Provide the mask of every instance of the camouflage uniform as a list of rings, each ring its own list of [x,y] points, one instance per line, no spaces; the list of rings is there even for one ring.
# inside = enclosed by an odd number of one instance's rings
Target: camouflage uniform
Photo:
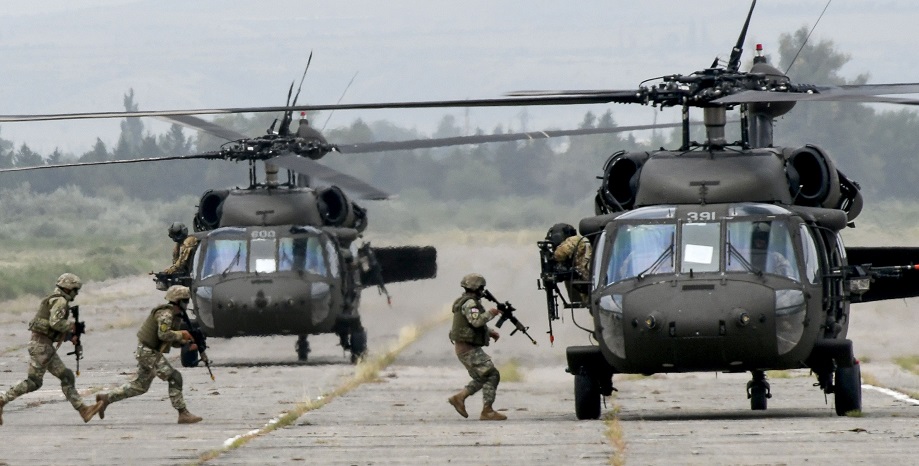
[[[589,280],[589,271],[591,257],[592,253],[590,243],[588,240],[580,235],[574,235],[568,237],[555,248],[554,254],[554,258],[556,262],[574,269],[580,280]],[[566,286],[570,298],[583,302],[588,300],[586,290],[577,285],[573,285],[566,279]]]
[[[173,264],[162,272],[166,274],[172,274],[191,275],[191,259],[199,244],[199,240],[192,236],[187,236],[181,243],[177,242],[174,246],[173,253]]]
[[[63,394],[73,407],[84,416],[88,409],[75,387],[75,377],[73,372],[65,366],[57,352],[61,344],[68,336],[71,329],[69,304],[75,296],[77,292],[58,288],[52,294],[43,299],[35,316],[29,325],[32,335],[28,350],[31,359],[26,379],[11,388],[0,397],[0,415],[2,415],[2,407],[20,396],[37,390],[42,387],[45,373],[49,372],[60,380]],[[95,414],[95,410],[88,418],[84,417],[84,421],[88,421]]]
[[[179,329],[181,321],[175,318],[177,312],[182,311],[179,307],[170,303],[158,307],[152,310],[138,332],[139,343],[135,355],[138,362],[138,369],[136,377],[131,381],[111,391],[107,396],[107,404],[115,402],[146,393],[150,386],[155,376],[169,383],[169,396],[173,407],[179,411],[184,411],[186,407],[182,392],[182,375],[173,368],[163,354],[169,352],[171,346],[177,347],[183,345],[183,334]]]
[[[466,292],[454,302],[453,309],[454,317],[450,337],[457,347],[457,357],[467,370],[472,379],[466,386],[468,396],[482,390],[483,394],[483,404],[492,405],[496,396],[496,390],[500,381],[500,374],[489,356],[484,352],[483,347],[489,345],[489,330],[486,323],[496,316],[485,310],[478,298],[475,294]]]

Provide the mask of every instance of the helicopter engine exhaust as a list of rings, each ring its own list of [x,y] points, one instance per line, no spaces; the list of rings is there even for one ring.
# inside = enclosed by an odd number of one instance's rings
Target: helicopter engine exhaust
[[[200,231],[211,230],[219,226],[222,215],[222,211],[223,203],[229,194],[229,190],[208,190],[202,196],[199,202],[198,211],[194,218],[194,227],[196,231]]]
[[[791,192],[795,204],[807,206],[835,208],[840,201],[840,180],[836,169],[831,159],[821,150],[817,146],[808,145],[794,151],[788,159],[786,168],[793,175],[788,177],[792,181],[797,178],[797,185],[790,185]]]
[[[317,191],[320,213],[325,224],[330,226],[352,228],[359,231],[363,231],[367,225],[367,221],[366,210],[349,200],[341,189],[336,186],[331,186]]]
[[[630,210],[634,205],[638,188],[639,177],[642,166],[648,157],[648,153],[627,153],[623,151],[619,151],[610,156],[604,166],[601,186],[596,197],[596,210],[598,215],[615,212]]]

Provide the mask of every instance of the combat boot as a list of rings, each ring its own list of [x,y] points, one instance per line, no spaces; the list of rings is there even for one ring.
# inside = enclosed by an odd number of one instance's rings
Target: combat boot
[[[498,412],[494,411],[491,405],[484,405],[482,412],[480,416],[480,420],[496,420],[500,421],[505,420],[508,418],[506,416]]]
[[[106,407],[111,403],[109,399],[107,394],[96,394],[96,405],[99,406],[98,414],[100,419],[104,419]]]
[[[78,410],[80,415],[84,421],[84,423],[87,423],[99,412],[101,405],[98,403],[90,406],[81,406]]]
[[[179,410],[178,419],[178,424],[191,424],[199,422],[203,420],[203,418],[192,414],[187,409]]]
[[[468,414],[465,407],[464,402],[469,395],[468,391],[464,387],[464,389],[452,396],[448,398],[448,403],[451,404],[460,415],[465,418],[468,418]]]

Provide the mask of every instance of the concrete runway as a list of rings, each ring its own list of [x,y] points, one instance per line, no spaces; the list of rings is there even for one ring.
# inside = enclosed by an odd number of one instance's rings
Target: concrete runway
[[[292,425],[263,434],[236,449],[226,447],[234,438],[262,428],[286,412],[333,391],[353,378],[356,372],[332,335],[313,337],[309,363],[297,363],[293,337],[211,339],[209,353],[214,362],[215,383],[203,368],[182,368],[188,409],[206,419],[195,425],[175,425],[176,414],[168,402],[166,383],[155,379],[148,394],[109,406],[105,419],[84,424],[61,395],[56,379],[47,374],[44,387],[5,406],[0,439],[0,464],[191,464],[213,455],[208,464],[611,464],[743,464],[862,463],[915,464],[911,453],[919,446],[919,407],[872,389],[864,389],[864,417],[837,417],[806,371],[793,371],[771,379],[773,397],[766,412],[751,412],[744,391],[748,374],[693,374],[644,377],[616,376],[617,393],[605,402],[610,421],[576,421],[574,414],[572,377],[564,372],[564,347],[588,341],[567,316],[557,327],[555,347],[548,346],[543,295],[535,289],[538,260],[534,245],[524,243],[474,249],[463,245],[439,247],[440,277],[432,282],[392,285],[393,310],[372,289],[364,292],[363,312],[373,356],[383,355],[398,339],[402,329],[442,314],[459,292],[458,281],[465,272],[484,272],[496,297],[513,302],[539,345],[503,329],[501,340],[488,349],[499,367],[512,361],[521,369],[521,381],[502,381],[495,406],[510,418],[504,422],[479,422],[480,394],[467,400],[471,419],[460,418],[445,399],[468,380],[446,337],[446,322],[412,342],[373,382],[364,384],[299,417]],[[78,385],[88,402],[95,391],[108,390],[130,379],[134,371],[135,331],[140,322],[162,298],[146,276],[88,284],[77,300],[89,327]],[[913,300],[856,309],[851,334],[865,373],[875,377],[879,385],[919,393],[919,378],[890,363],[893,356],[916,353],[909,316],[915,314]],[[4,390],[26,376],[26,325],[33,311],[0,314],[0,389]],[[169,360],[180,368],[175,350]],[[73,369],[72,355],[64,360]]]

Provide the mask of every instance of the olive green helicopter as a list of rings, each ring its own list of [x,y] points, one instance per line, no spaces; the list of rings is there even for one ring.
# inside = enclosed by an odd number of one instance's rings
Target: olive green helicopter
[[[601,397],[613,393],[613,375],[694,372],[751,372],[745,391],[752,410],[765,410],[772,393],[764,371],[810,368],[822,393],[832,395],[838,416],[861,409],[861,370],[848,335],[851,303],[919,296],[919,247],[845,247],[839,232],[853,225],[864,205],[859,184],[843,174],[824,149],[810,144],[799,147],[778,147],[773,144],[773,121],[801,101],[883,102],[916,105],[919,101],[884,95],[919,92],[919,83],[826,86],[795,83],[758,53],[749,72],[740,70],[742,47],[755,5],[753,1],[737,42],[724,66],[718,59],[708,68],[686,75],[662,76],[658,83],[627,90],[560,91],[524,91],[511,96],[539,96],[682,108],[682,146],[673,150],[613,153],[605,162],[595,201],[595,215],[580,220],[581,241],[589,241],[593,251],[588,277],[555,260],[554,250],[566,236],[555,226],[539,244],[542,267],[539,287],[546,292],[550,333],[552,321],[559,318],[559,308],[588,310],[593,326],[585,329],[597,344],[567,347],[567,371],[574,375],[575,412],[578,419],[596,419],[601,413]],[[704,143],[692,141],[688,123],[691,108],[702,108],[706,133]],[[727,110],[740,107],[740,141],[727,141],[725,129]],[[559,291],[560,282],[568,287],[568,300]]]

